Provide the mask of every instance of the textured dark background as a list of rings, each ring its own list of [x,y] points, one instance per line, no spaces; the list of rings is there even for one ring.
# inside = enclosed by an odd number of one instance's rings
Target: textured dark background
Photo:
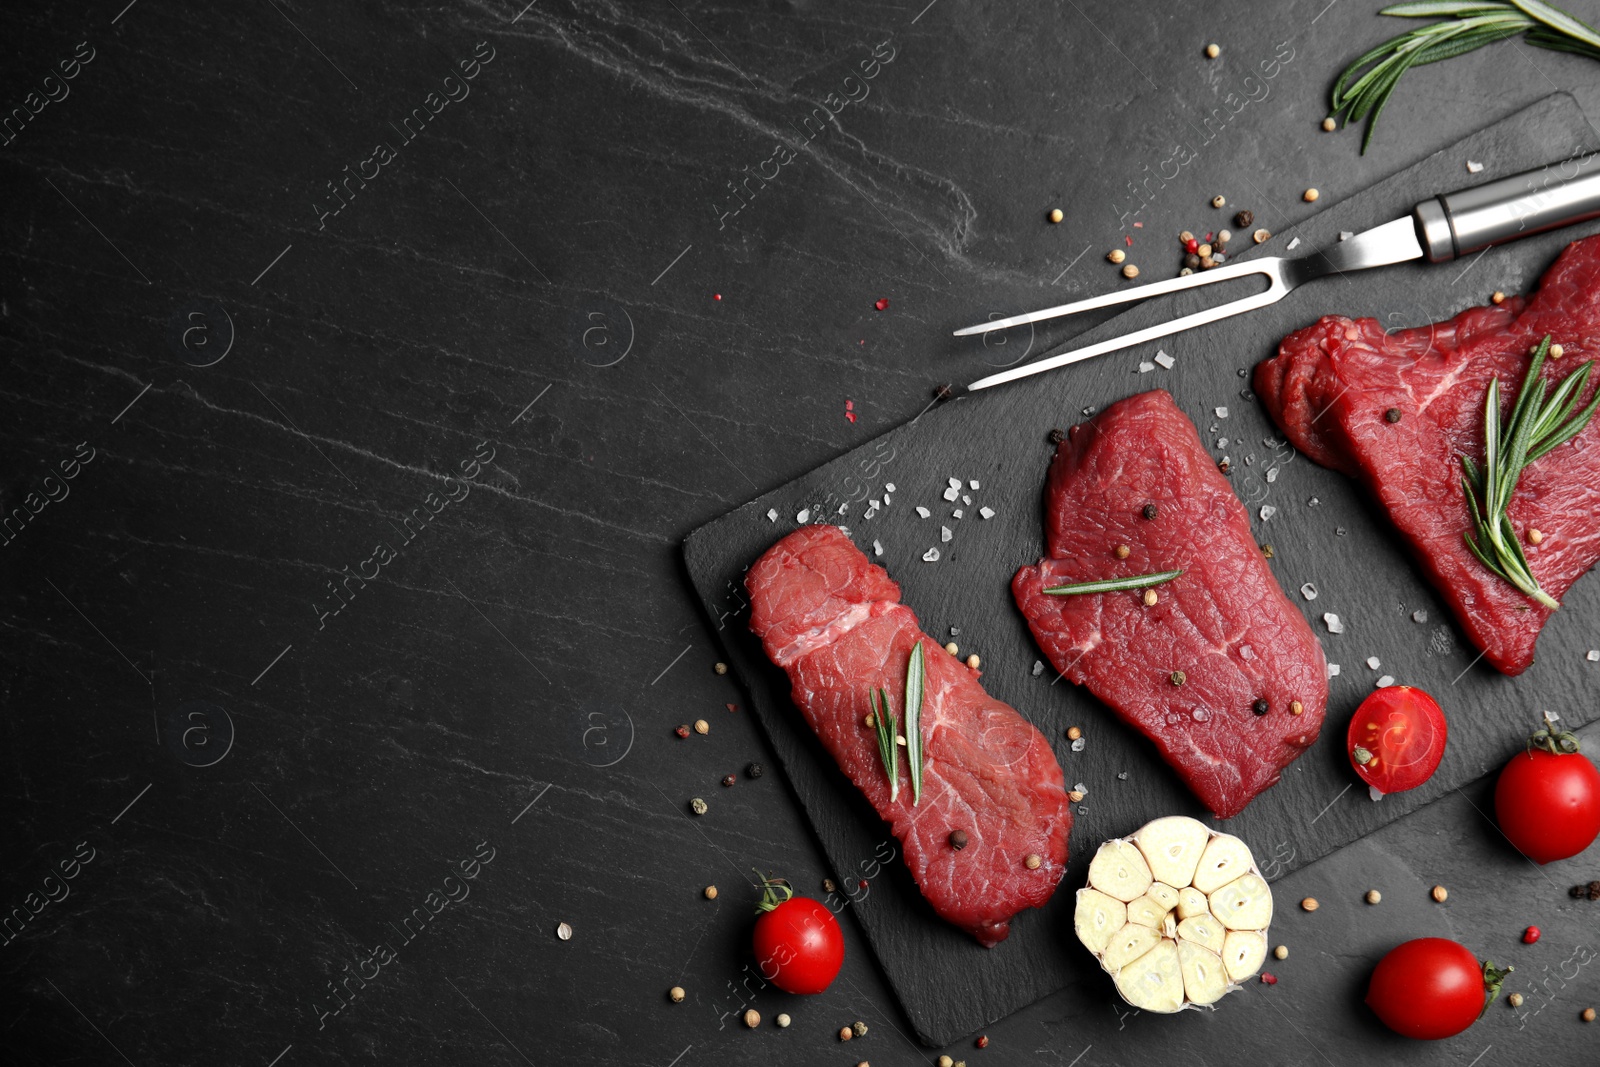
[[[946,334],[985,313],[1088,294],[1114,284],[1101,253],[1130,234],[1151,278],[1174,267],[1168,233],[1205,227],[1216,191],[1281,231],[1314,211],[1295,197],[1311,184],[1336,201],[1558,88],[1600,109],[1594,65],[1510,43],[1408,76],[1369,155],[1317,129],[1328,81],[1349,56],[1395,30],[1354,0],[1258,5],[913,3],[909,5],[478,4],[459,7],[251,3],[219,10],[119,0],[7,12],[0,107],[66,88],[0,145],[4,190],[2,505],[57,495],[0,548],[4,585],[5,913],[63,889],[5,944],[0,1045],[28,1063],[509,1063],[927,1063],[848,914],[849,961],[837,985],[814,999],[745,991],[751,866],[818,887],[829,866],[780,772],[723,790],[718,778],[770,755],[734,678],[713,675],[719,638],[687,586],[677,547],[687,531],[920,413],[934,380],[975,376],[995,357]],[[1174,1020],[1124,1016],[1108,983],[1046,999],[950,1050],[970,1062],[1588,1064],[1600,1034],[1575,1016],[1600,997],[1593,907],[1568,902],[1565,885],[1600,875],[1593,858],[1535,869],[1496,841],[1480,782],[1280,880],[1279,902],[1319,895],[1316,916],[1280,909],[1281,981]],[[1428,1047],[1387,1036],[1359,1005],[1364,976],[1383,947],[1426,932],[1453,935],[1516,966],[1521,1012],[1498,1005],[1466,1036]],[[1142,211],[1127,193],[1285,41],[1294,57]],[[482,43],[492,61],[408,143],[394,127]],[[810,138],[801,120],[887,40],[871,92]],[[381,940],[398,952],[337,1016],[329,990]],[[736,216],[730,190],[783,142],[796,153]],[[326,184],[358,170],[381,140],[395,153],[338,214]],[[398,550],[338,613],[329,585],[366,566],[380,538]],[[794,1026],[748,1033],[734,1021],[749,996],[766,1017],[790,1011]],[[438,513],[409,544],[395,529],[432,494]],[[43,480],[83,443],[94,455],[69,482]],[[413,942],[395,927],[431,899],[440,909]],[[837,1048],[837,1027],[859,1018],[873,1026],[865,1041]],[[76,52],[90,58],[65,85],[43,79]],[[75,853],[94,856],[68,883],[45,878]],[[493,449],[469,490],[445,477]],[[473,855],[493,856],[468,883],[445,880]],[[712,732],[680,743],[671,727],[703,716]],[[1537,947],[1515,944],[1528,921],[1546,929]],[[692,795],[712,802],[706,819],[684,814]],[[1425,897],[1434,881],[1453,891],[1443,909]]]

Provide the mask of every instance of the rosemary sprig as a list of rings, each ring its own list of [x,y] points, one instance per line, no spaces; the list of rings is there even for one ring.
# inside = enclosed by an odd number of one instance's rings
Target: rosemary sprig
[[[1547,334],[1537,347],[1508,417],[1502,421],[1498,376],[1491,380],[1485,402],[1485,455],[1481,469],[1470,457],[1462,456],[1463,483],[1475,532],[1463,534],[1468,547],[1481,563],[1540,604],[1551,609],[1559,608],[1559,603],[1538,587],[1507,511],[1522,473],[1529,465],[1584,430],[1600,406],[1600,390],[1582,410],[1575,410],[1594,364],[1589,360],[1563,378],[1552,394],[1540,374],[1552,341]]]
[[[1122,578],[1099,580],[1068,585],[1043,588],[1042,593],[1053,595],[1074,595],[1112,592],[1145,588],[1170,581],[1184,572],[1180,569]]]
[[[891,785],[891,801],[897,800],[899,772],[896,739],[896,722],[890,706],[887,689],[875,689],[869,692],[869,699],[872,709],[879,753]]]
[[[904,716],[903,725],[907,751],[914,806],[920,802],[924,761],[924,749],[920,721],[926,680],[923,648],[920,639],[914,646],[909,658],[905,685]]]
[[[1378,117],[1403,74],[1411,68],[1447,59],[1523,33],[1527,43],[1550,50],[1568,52],[1600,60],[1600,32],[1542,0],[1512,0],[1508,2],[1461,2],[1457,0],[1424,0],[1384,8],[1379,14],[1407,18],[1443,17],[1441,21],[1393,37],[1355,59],[1340,73],[1330,92],[1331,117],[1341,117],[1345,123],[1368,121],[1361,148],[1363,155],[1371,142]]]

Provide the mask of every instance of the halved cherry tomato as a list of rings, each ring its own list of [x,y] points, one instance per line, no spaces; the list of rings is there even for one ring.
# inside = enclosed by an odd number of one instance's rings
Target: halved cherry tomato
[[[1409,686],[1391,686],[1377,690],[1365,699],[1349,723],[1347,749],[1354,771],[1380,796],[1416,788],[1431,777],[1443,757],[1448,731],[1444,713],[1436,701],[1423,690]]]

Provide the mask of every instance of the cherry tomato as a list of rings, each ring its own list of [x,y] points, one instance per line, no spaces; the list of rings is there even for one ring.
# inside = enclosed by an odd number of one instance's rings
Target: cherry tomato
[[[784,991],[797,994],[820,993],[828,987],[841,969],[844,952],[842,931],[832,912],[823,904],[813,899],[795,896],[785,880],[768,878],[762,883],[763,893],[753,934],[753,949],[762,977]]]
[[[1423,690],[1408,686],[1391,686],[1376,690],[1364,700],[1350,721],[1346,747],[1355,772],[1381,796],[1414,788],[1429,780],[1442,759],[1449,730],[1441,707]]]
[[[1600,834],[1600,772],[1592,761],[1580,752],[1574,735],[1559,730],[1550,718],[1544,727],[1530,738],[1528,751],[1512,757],[1499,776],[1494,800],[1500,828],[1521,853],[1541,864],[1573,856],[1585,850]]]
[[[1499,993],[1499,985],[1509,970],[1502,971],[1487,961],[1481,963],[1467,947],[1448,939],[1428,937],[1408,941],[1391,950],[1373,971],[1365,1001],[1385,1024],[1399,1034],[1416,1039],[1443,1039],[1459,1033],[1471,1026]]]

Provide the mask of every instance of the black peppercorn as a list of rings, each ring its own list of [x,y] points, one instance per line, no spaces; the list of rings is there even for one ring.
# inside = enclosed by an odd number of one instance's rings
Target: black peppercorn
[[[959,851],[965,848],[968,843],[968,836],[966,832],[960,829],[951,831],[948,837],[948,841],[952,849]]]
[[[1199,268],[1201,264],[1201,257],[1195,253],[1188,253],[1184,259],[1184,266],[1193,269]]]
[[[1065,432],[1059,428],[1053,428],[1049,433],[1048,438],[1049,442],[1054,445],[1060,445],[1066,440],[1067,436]]]
[[[1582,899],[1588,894],[1588,887],[1580,884],[1572,886],[1569,890],[1569,896],[1574,899]]]
[[[936,401],[944,401],[950,399],[954,394],[954,388],[952,384],[948,383],[944,383],[937,386],[934,391],[933,396]]]
[[[756,779],[761,777],[763,773],[763,767],[758,763],[752,763],[747,766],[746,772],[747,778]]]
[[[1384,417],[1386,421],[1392,424],[1400,422],[1402,417],[1402,413],[1399,408],[1391,407],[1385,413]]]
[[[1252,704],[1252,710],[1255,715],[1259,716],[1263,716],[1267,714],[1269,710],[1269,705],[1267,700],[1263,698],[1259,698]]]
[[[1234,219],[1235,225],[1242,229],[1250,226],[1254,221],[1254,217],[1252,212],[1248,210],[1241,210],[1236,215]]]
[[[1153,503],[1146,503],[1142,510],[1142,515],[1145,520],[1154,520],[1158,514],[1158,507]]]

